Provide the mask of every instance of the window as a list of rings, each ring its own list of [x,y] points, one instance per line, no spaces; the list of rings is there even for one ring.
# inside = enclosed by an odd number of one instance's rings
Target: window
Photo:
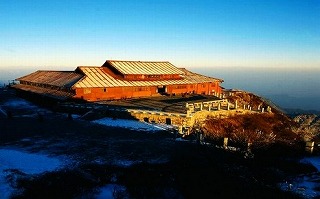
[[[107,92],[107,89],[105,88],[104,87],[103,92]]]
[[[160,78],[160,75],[148,75],[147,78]]]
[[[88,94],[91,93],[91,88],[84,88],[84,94]]]
[[[171,125],[172,124],[171,119],[172,118],[166,118],[166,123],[167,125]]]
[[[133,90],[136,91],[148,91],[149,89],[149,87],[137,87]]]

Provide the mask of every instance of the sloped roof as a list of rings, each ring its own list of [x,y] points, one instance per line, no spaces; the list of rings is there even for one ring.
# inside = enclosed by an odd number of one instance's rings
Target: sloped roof
[[[45,96],[53,98],[60,100],[65,100],[75,95],[72,93],[53,89],[40,87],[28,85],[20,84],[17,84],[12,86],[12,87],[25,91],[34,93]]]
[[[121,73],[125,75],[128,74],[133,74],[138,75],[138,74],[148,75],[152,75],[173,74],[183,74],[183,72],[179,70],[179,69],[169,62],[150,62],[142,61],[123,61],[107,60],[103,65],[103,66],[108,67],[109,64]]]
[[[25,76],[19,78],[16,80],[44,84],[62,87],[70,87],[79,80],[83,77],[83,75],[70,71],[42,71],[40,70]]]
[[[190,71],[184,68],[178,68],[184,73],[183,77],[186,78],[191,81],[199,83],[204,82],[213,82],[212,80],[214,79],[216,81],[223,82],[223,80],[222,79],[214,78],[206,76],[196,73]]]
[[[119,87],[140,86],[138,87],[145,86],[156,86],[180,84],[193,84],[198,83],[222,81],[222,80],[214,78],[204,76],[199,74],[193,73],[185,69],[178,69],[182,75],[183,79],[171,80],[149,81],[130,81],[121,79],[117,79],[113,77],[106,72],[103,67],[89,67],[81,66],[76,69],[81,71],[85,76],[80,80],[72,87],[77,88],[83,88],[106,87]]]

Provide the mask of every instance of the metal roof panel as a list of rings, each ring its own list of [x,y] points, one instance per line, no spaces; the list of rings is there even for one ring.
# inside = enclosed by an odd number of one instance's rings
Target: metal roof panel
[[[121,73],[125,75],[131,74],[135,75],[136,74],[153,75],[170,74],[184,74],[181,70],[170,63],[168,62],[152,62],[132,61],[119,61],[109,60],[111,61],[106,61]]]
[[[73,86],[77,88],[86,87],[112,87],[135,86],[152,86],[182,84],[194,84],[208,82],[222,81],[222,80],[205,76],[195,73],[193,73],[185,69],[180,69],[184,74],[182,79],[165,80],[149,81],[141,80],[143,81],[129,81],[121,79],[117,79],[108,74],[102,67],[79,67],[82,72],[86,75],[83,79]],[[128,64],[129,63],[121,63],[121,65]]]
[[[57,71],[42,71],[40,70],[25,76],[19,78],[16,80],[30,82],[34,83],[45,84],[53,86],[66,87],[70,87],[76,82],[80,80],[80,79],[84,76],[75,72]]]

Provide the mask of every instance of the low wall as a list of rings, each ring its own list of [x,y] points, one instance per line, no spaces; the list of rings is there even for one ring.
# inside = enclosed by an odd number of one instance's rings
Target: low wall
[[[186,115],[184,114],[173,113],[163,112],[152,111],[134,110],[130,109],[127,111],[129,111],[131,115],[141,121],[150,122],[167,124],[177,126],[182,126],[186,119]]]

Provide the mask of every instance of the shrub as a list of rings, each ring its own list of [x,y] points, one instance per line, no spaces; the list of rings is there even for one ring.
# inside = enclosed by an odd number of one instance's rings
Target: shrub
[[[231,143],[240,147],[247,147],[248,143],[251,143],[253,148],[262,148],[267,146],[275,142],[280,141],[294,141],[299,137],[291,131],[290,126],[291,125],[290,121],[283,117],[276,116],[275,118],[274,114],[251,114],[249,115],[240,115],[228,118],[221,119],[213,118],[208,118],[204,124],[202,129],[206,138],[211,141],[216,141],[220,140],[225,137],[228,137]]]

